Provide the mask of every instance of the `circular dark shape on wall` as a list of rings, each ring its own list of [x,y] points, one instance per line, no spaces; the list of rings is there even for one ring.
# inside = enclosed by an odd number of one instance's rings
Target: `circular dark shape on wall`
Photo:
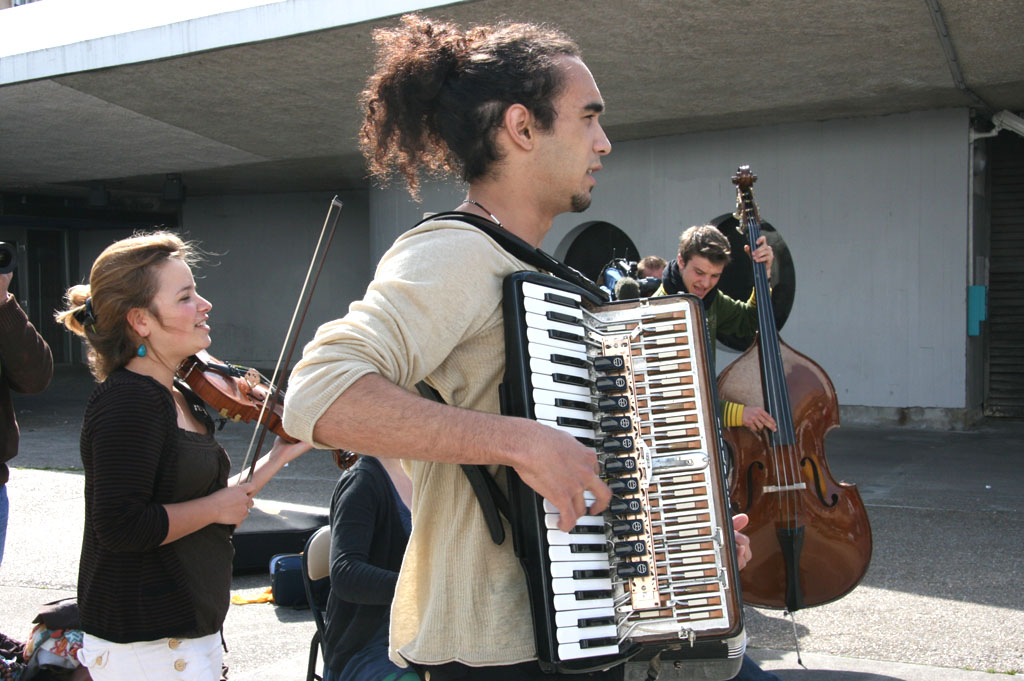
[[[729,240],[732,256],[730,262],[723,271],[719,284],[719,289],[734,299],[745,301],[749,299],[753,286],[752,262],[743,247],[747,244],[746,236],[738,232],[738,220],[730,213],[715,218],[708,223],[717,227]],[[770,223],[762,221],[760,225],[762,234],[774,251],[774,260],[771,273],[772,301],[777,329],[781,330],[789,316],[795,296],[795,270],[791,254],[783,238]],[[718,340],[731,349],[738,351],[745,351],[755,339],[751,336],[746,338],[718,333]]]
[[[568,234],[564,242],[570,244],[561,258],[563,262],[578,270],[593,281],[598,282],[605,267],[615,258],[623,258],[632,262],[639,260],[639,254],[634,244],[627,234],[611,223],[602,221],[589,221],[579,225]]]

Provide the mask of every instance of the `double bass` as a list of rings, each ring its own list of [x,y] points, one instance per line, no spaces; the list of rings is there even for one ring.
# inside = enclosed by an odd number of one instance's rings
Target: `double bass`
[[[720,374],[718,385],[720,399],[765,408],[777,422],[777,432],[765,430],[757,433],[743,427],[727,428],[723,435],[734,457],[730,495],[734,511],[747,513],[751,523],[742,531],[750,537],[753,557],[740,575],[744,602],[791,612],[840,599],[858,584],[869,566],[872,550],[872,536],[867,515],[856,485],[834,481],[825,458],[824,439],[828,432],[839,425],[838,401],[831,381],[819,364],[785,344],[778,335],[765,264],[754,262],[754,281],[759,330],[752,345]],[[739,226],[753,251],[760,236],[760,220],[751,189],[756,177],[747,166],[741,166],[731,180],[737,185]]]

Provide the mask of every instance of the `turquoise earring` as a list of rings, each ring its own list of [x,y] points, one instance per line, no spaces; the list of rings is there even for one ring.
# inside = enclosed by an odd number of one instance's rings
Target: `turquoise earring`
[[[145,357],[147,352],[147,348],[146,348],[145,344],[140,344],[137,349],[136,353],[138,357]]]

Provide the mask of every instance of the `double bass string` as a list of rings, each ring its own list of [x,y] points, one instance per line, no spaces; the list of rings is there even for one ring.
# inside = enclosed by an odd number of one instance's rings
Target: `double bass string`
[[[783,495],[784,504],[780,504],[780,512],[793,530],[798,524],[798,514],[795,507],[796,496],[792,486],[800,478],[797,474],[797,462],[792,461],[791,445],[795,442],[794,426],[789,407],[785,376],[771,302],[770,286],[765,266],[755,262],[753,266],[756,299],[760,301],[758,311],[761,345],[766,350],[761,353],[763,377],[767,410],[775,417],[779,432],[768,434],[771,444],[777,485]],[[752,195],[740,188],[749,244],[752,255],[761,235],[753,204]]]

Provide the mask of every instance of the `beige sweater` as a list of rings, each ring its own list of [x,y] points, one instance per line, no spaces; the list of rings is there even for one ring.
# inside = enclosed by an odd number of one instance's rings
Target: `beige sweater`
[[[306,348],[290,379],[284,427],[295,437],[311,442],[314,424],[335,399],[361,376],[374,372],[411,391],[420,379],[437,389],[448,404],[491,413],[499,413],[498,387],[504,371],[504,340],[501,283],[506,274],[533,268],[511,256],[481,231],[458,221],[436,221],[414,229],[400,237],[380,261],[377,272],[363,299],[352,304],[346,317],[322,325]],[[474,666],[516,663],[536,658],[524,573],[513,551],[511,533],[501,547],[492,542],[477,501],[460,467],[453,464],[405,461],[414,485],[412,509],[413,529],[401,569],[391,615],[391,651],[417,663],[436,664],[455,661]]]

